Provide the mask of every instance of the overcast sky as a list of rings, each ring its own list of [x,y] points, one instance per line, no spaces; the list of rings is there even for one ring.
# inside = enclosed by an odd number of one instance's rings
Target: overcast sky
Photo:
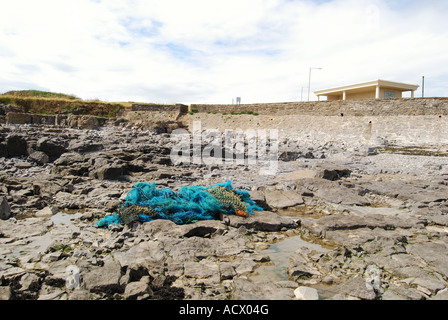
[[[299,101],[307,98],[310,67],[323,69],[312,69],[311,100],[315,100],[314,90],[378,79],[388,80],[421,85],[421,77],[425,75],[425,96],[448,96],[448,0],[415,1],[411,0],[190,0],[0,0],[0,93],[12,90],[34,89],[74,94],[83,99],[99,99],[105,101],[128,101],[170,103],[230,103],[238,96],[242,98],[242,103]],[[422,96],[420,87],[415,97]]]

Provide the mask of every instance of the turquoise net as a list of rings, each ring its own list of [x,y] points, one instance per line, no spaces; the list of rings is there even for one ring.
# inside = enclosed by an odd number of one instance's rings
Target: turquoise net
[[[118,209],[118,213],[105,217],[96,222],[96,225],[100,227],[107,227],[121,223],[135,221],[146,222],[158,219],[165,219],[170,220],[177,224],[183,224],[192,223],[199,220],[209,220],[218,219],[220,214],[241,214],[243,210],[245,215],[253,214],[253,210],[262,211],[263,209],[255,204],[246,190],[237,190],[232,187],[231,181],[207,187],[199,186],[188,186],[181,187],[179,191],[175,192],[169,188],[158,188],[155,183],[138,182],[128,193],[123,203]],[[124,212],[128,213],[132,211],[135,218],[136,219],[125,217]],[[216,189],[210,190],[215,187],[220,187],[221,191],[217,197]]]

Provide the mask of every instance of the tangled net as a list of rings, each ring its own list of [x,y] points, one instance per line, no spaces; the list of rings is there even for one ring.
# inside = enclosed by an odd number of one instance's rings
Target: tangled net
[[[263,209],[256,205],[251,199],[248,191],[242,190],[237,190],[232,187],[231,181],[221,184],[217,184],[207,188],[202,186],[198,186],[182,187],[177,193],[168,188],[157,188],[155,183],[147,183],[141,182],[136,184],[128,193],[123,204],[118,209],[118,213],[103,218],[96,222],[96,225],[100,227],[107,227],[121,223],[129,224],[135,221],[146,222],[158,219],[165,219],[170,220],[178,224],[185,224],[195,222],[199,220],[209,220],[218,219],[220,214],[235,214],[246,217],[253,213],[253,210],[263,211]]]

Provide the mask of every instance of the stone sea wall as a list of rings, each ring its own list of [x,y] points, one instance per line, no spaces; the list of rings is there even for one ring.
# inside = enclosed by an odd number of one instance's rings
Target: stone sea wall
[[[176,123],[191,130],[194,122],[199,121],[202,129],[217,129],[223,131],[230,129],[278,129],[281,138],[299,140],[306,145],[324,141],[333,141],[353,144],[355,143],[381,145],[385,143],[412,145],[420,144],[431,145],[441,145],[448,144],[448,98],[406,98],[401,99],[305,102],[296,102],[232,105],[215,105],[193,104],[188,107],[182,104],[164,105],[149,104],[145,105],[134,104],[131,108],[121,112],[118,117],[138,127],[151,128],[157,124]],[[99,117],[74,115],[42,115],[14,112],[8,112],[5,118],[7,124],[23,124],[52,125],[75,128],[95,128],[103,126],[107,123],[107,119]]]
[[[194,115],[185,115],[181,119],[191,131],[200,123],[202,130],[211,129],[223,131],[239,129],[243,131],[249,129],[278,130],[280,139],[297,141],[305,145],[315,145],[330,142],[353,145],[382,145],[387,144],[410,145],[448,145],[448,117],[444,116],[440,117],[436,115],[414,116],[405,115],[389,116],[326,116],[304,115],[245,115],[227,115],[198,113]]]
[[[108,119],[100,117],[81,115],[45,115],[25,113],[15,112],[10,112],[6,114],[6,124],[16,124],[49,125],[57,126],[74,128],[93,129],[99,127],[104,126]]]
[[[300,102],[266,103],[244,104],[239,105],[219,104],[191,104],[191,110],[196,110],[200,113],[228,113],[233,112],[237,113],[250,111],[255,112],[261,115],[288,115],[301,114],[321,116],[334,116],[343,114],[345,116],[362,116],[375,115],[379,116],[390,115],[448,115],[448,98],[398,98],[396,99],[387,99],[377,100],[373,99],[365,100],[348,100]]]

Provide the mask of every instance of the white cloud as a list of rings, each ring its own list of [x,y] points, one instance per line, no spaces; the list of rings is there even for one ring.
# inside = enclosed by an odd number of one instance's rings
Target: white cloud
[[[15,89],[42,89],[75,94],[84,98],[96,98],[112,101],[135,101],[201,103],[226,103],[241,95],[243,103],[255,102],[292,101],[300,99],[301,88],[308,86],[308,72],[310,67],[322,67],[312,73],[312,90],[343,84],[380,78],[419,84],[422,74],[427,77],[426,95],[447,96],[448,73],[443,69],[447,64],[448,40],[448,23],[444,16],[447,8],[446,1],[435,1],[335,0],[331,1],[267,0],[229,0],[225,1],[197,0],[156,0],[60,1],[44,0],[38,1],[16,0],[3,5],[3,14],[0,23],[0,92]]]

